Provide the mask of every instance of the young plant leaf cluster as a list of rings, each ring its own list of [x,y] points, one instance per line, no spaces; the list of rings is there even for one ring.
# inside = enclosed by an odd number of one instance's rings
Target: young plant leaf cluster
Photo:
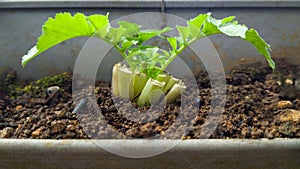
[[[112,86],[114,95],[128,98],[137,101],[138,105],[142,106],[159,101],[166,102],[173,102],[182,92],[185,88],[184,84],[179,80],[163,72],[176,57],[187,47],[194,42],[206,36],[217,34],[222,34],[231,37],[238,37],[248,42],[254,46],[260,54],[264,55],[272,69],[275,69],[275,64],[271,58],[270,53],[270,45],[265,42],[253,28],[249,29],[244,25],[237,22],[234,16],[230,16],[219,20],[212,17],[210,13],[205,14],[201,14],[194,18],[187,21],[187,25],[183,26],[177,25],[178,36],[174,37],[168,37],[163,34],[173,29],[167,27],[160,30],[154,30],[150,29],[142,30],[140,25],[125,21],[118,21],[118,27],[111,27],[108,17],[108,14],[104,15],[98,14],[87,16],[81,13],[77,13],[73,16],[69,13],[59,13],[53,18],[49,18],[42,27],[42,34],[38,39],[37,43],[27,54],[22,57],[22,65],[24,66],[33,58],[50,48],[64,41],[81,36],[97,37],[114,46],[125,59],[128,63],[129,67],[120,64],[116,64],[113,69]],[[166,50],[159,47],[147,44],[146,42],[155,37],[157,37],[167,41],[170,45],[170,49]],[[167,96],[162,98],[163,95]]]

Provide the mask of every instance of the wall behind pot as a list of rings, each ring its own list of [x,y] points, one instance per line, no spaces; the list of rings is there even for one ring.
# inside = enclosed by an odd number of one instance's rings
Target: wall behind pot
[[[42,0],[36,1],[14,0],[0,1],[0,18],[1,22],[0,29],[0,77],[3,81],[3,75],[12,70],[17,71],[19,79],[36,79],[46,75],[49,75],[66,71],[72,71],[78,55],[87,38],[79,38],[67,41],[47,51],[40,56],[33,60],[24,68],[20,67],[21,58],[35,43],[37,38],[41,33],[41,27],[48,17],[52,17],[58,12],[68,11],[73,13],[80,12],[87,14],[100,13],[104,14],[110,11],[110,19],[113,20],[126,15],[141,12],[164,12],[188,19],[194,17],[200,13],[212,12],[215,17],[219,18],[231,15],[235,15],[239,21],[257,29],[263,38],[272,45],[272,57],[283,57],[288,59],[295,63],[300,64],[300,59],[296,59],[300,56],[300,2],[296,0],[286,1],[240,1],[236,0],[226,1],[221,1],[217,0],[209,1],[204,0],[196,1],[191,0],[185,1],[167,0],[163,1],[159,0],[150,1],[132,0],[106,1],[102,0],[90,1],[48,1]],[[223,36],[215,35],[210,38],[218,52],[226,70],[229,70],[243,58],[250,61],[264,60],[264,58],[258,54],[254,48],[247,43],[237,39],[233,39]],[[115,57],[118,53],[111,52],[111,56],[106,57],[100,67],[99,72],[106,75],[99,77],[106,80],[110,79],[112,65],[122,57]],[[192,51],[188,51],[180,56],[192,69],[196,74],[199,69],[200,61],[195,58]]]

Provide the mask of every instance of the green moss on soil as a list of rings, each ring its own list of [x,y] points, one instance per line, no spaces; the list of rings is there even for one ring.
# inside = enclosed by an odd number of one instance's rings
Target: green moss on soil
[[[59,86],[62,93],[64,89],[63,86],[66,82],[70,80],[70,76],[69,73],[60,73],[62,74],[58,74],[51,76],[44,77],[40,79],[26,84],[13,81],[11,82],[13,83],[6,83],[6,90],[7,94],[12,98],[10,99],[17,99],[21,97],[33,97],[31,96],[42,98],[46,98],[47,96],[47,88],[51,87],[52,86]],[[7,76],[12,76],[8,74]]]

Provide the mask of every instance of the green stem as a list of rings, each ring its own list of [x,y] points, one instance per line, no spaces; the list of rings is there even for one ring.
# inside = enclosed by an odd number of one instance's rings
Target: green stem
[[[202,38],[202,36],[198,38],[195,38],[187,42],[180,47],[176,52],[171,55],[169,59],[165,62],[161,68],[161,71],[165,71],[165,70],[174,59],[184,50],[185,50],[185,48],[189,46],[189,45]]]
[[[119,79],[119,69],[121,65],[122,64],[118,63],[113,66],[112,77],[112,87],[113,95],[115,96],[119,96],[119,91],[118,87]]]
[[[170,58],[165,62],[161,68],[161,71],[165,71],[165,70],[169,65],[178,55],[179,54],[185,49],[185,44],[184,46],[180,47],[177,52],[176,52],[170,56]]]
[[[127,55],[116,43],[114,46],[117,50],[124,58],[125,59],[127,59]]]
[[[175,101],[177,97],[181,95],[184,91],[186,88],[187,87],[179,83],[176,83],[171,89],[168,93],[166,97],[167,101],[167,103],[171,103]]]
[[[164,87],[163,91],[165,92],[163,93],[167,93],[175,84],[179,82],[179,79],[172,77],[167,81],[167,82],[165,86]]]
[[[156,101],[152,99],[150,103],[149,96],[150,96],[152,91],[157,90],[162,90],[163,86],[164,88],[165,82],[160,82],[156,80],[154,80],[150,78],[147,82],[138,99],[137,103],[139,107],[144,107],[142,106],[148,105],[152,102],[154,102]],[[157,96],[152,96],[152,98],[157,98]]]
[[[147,81],[147,78],[145,74],[137,73],[136,72],[133,76],[132,83],[131,81],[131,86],[130,88],[134,91],[129,93],[131,94],[130,96],[130,100],[132,100],[136,98],[142,91]]]
[[[162,106],[166,105],[167,101],[166,96],[165,98],[165,93],[160,89],[155,89],[151,91],[149,95],[149,101],[151,105],[158,105]]]
[[[164,73],[163,74],[159,74],[156,79],[157,80],[161,82],[163,81],[164,82],[167,84],[167,83],[171,77],[172,76],[167,75],[169,74]]]
[[[119,67],[118,84],[118,88],[119,96],[123,98],[130,98],[128,97],[132,95],[133,89],[131,89],[132,86],[130,84],[132,80],[133,74],[131,70],[129,70],[126,66],[123,66]]]

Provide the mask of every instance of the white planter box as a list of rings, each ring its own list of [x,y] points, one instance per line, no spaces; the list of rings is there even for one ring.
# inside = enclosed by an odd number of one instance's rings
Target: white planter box
[[[98,141],[84,140],[14,140],[9,139],[0,141],[0,153],[1,168],[37,168],[41,169],[45,168],[49,169],[66,168],[76,168],[80,169],[85,168],[93,169],[100,168],[153,168],[176,169],[187,168],[222,169],[226,168],[249,169],[253,168],[258,169],[298,169],[300,164],[299,155],[300,141],[291,139],[257,140],[185,140],[180,142],[176,147],[165,153],[154,157],[138,159],[126,158],[112,154],[104,150],[94,143]],[[97,140],[102,144],[124,148],[124,140]],[[161,140],[154,148],[162,148],[171,141]],[[137,140],[130,140],[131,144],[125,144],[129,147],[135,148]],[[148,144],[146,139],[143,144]]]

